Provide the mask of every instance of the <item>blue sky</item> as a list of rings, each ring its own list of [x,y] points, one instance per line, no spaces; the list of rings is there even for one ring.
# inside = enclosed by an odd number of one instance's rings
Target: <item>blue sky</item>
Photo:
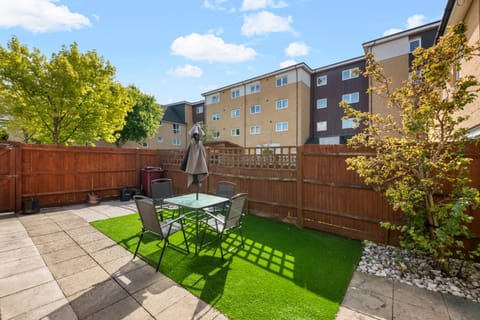
[[[145,93],[155,96],[158,103],[165,104],[184,100],[194,102],[203,99],[202,93],[267,73],[295,63],[304,62],[313,69],[363,55],[362,43],[396,32],[441,19],[447,0],[420,1],[350,0],[340,1],[304,0],[133,0],[0,0],[0,45],[5,47],[12,36],[18,37],[21,43],[33,48],[37,48],[48,57],[65,45],[77,42],[82,52],[93,50],[116,67],[117,80],[125,85],[134,84]]]

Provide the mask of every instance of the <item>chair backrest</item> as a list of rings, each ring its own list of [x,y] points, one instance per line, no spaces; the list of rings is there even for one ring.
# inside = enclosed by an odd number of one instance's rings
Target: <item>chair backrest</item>
[[[154,199],[154,201],[166,199],[165,198],[173,197],[173,184],[172,179],[166,178],[158,178],[160,179],[155,179],[151,181],[151,189],[152,199]]]
[[[235,190],[236,186],[235,183],[234,183],[227,181],[218,181],[216,185],[216,195],[219,196],[231,199],[235,194]]]
[[[242,214],[243,214],[246,206],[247,200],[247,193],[240,193],[233,196],[230,202],[230,205],[226,214],[225,219],[224,230],[226,230],[239,225],[241,221]]]
[[[139,195],[135,195],[134,198],[137,208],[143,227],[144,231],[149,231],[159,235],[163,239],[164,237],[157,215],[152,199],[148,198],[149,197]]]

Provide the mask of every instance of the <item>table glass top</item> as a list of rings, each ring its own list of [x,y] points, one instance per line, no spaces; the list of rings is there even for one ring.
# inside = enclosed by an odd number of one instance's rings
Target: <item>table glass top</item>
[[[213,206],[229,201],[229,199],[224,197],[202,193],[198,193],[198,200],[197,197],[197,193],[188,194],[164,199],[163,201],[164,203],[176,205],[193,209],[199,209]]]

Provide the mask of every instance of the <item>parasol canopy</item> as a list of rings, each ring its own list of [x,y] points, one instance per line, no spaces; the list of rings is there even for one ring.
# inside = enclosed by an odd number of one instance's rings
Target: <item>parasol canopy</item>
[[[208,176],[208,170],[206,160],[206,155],[204,147],[200,138],[205,135],[205,134],[199,125],[195,124],[189,131],[188,133],[191,138],[190,143],[185,153],[184,158],[182,162],[181,169],[188,174],[187,183],[187,188],[191,186],[192,184],[197,186],[197,194],[202,181]]]

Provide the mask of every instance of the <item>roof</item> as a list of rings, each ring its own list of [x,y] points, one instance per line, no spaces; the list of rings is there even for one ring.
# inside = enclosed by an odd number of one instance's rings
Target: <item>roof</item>
[[[164,115],[162,121],[166,121],[176,123],[180,123],[184,124],[186,123],[185,116],[185,103],[181,102],[183,103],[178,103],[166,106],[163,106],[164,110]]]
[[[406,30],[390,35],[379,38],[366,42],[361,45],[364,47],[369,47],[387,42],[408,36],[414,34],[430,30],[439,26],[440,24],[440,20],[427,24],[414,28]]]
[[[359,56],[354,58],[353,58],[335,63],[321,67],[317,68],[313,70],[314,73],[330,69],[335,68],[340,66],[349,64],[362,61],[363,60],[365,60],[365,56]]]
[[[203,97],[231,88],[233,88],[260,80],[267,77],[276,75],[284,73],[293,70],[301,68],[305,70],[310,74],[314,71],[305,63],[303,62],[297,64],[280,69],[276,70],[272,72],[268,73],[255,77],[242,81],[229,85],[213,90],[203,93],[202,94]]]

